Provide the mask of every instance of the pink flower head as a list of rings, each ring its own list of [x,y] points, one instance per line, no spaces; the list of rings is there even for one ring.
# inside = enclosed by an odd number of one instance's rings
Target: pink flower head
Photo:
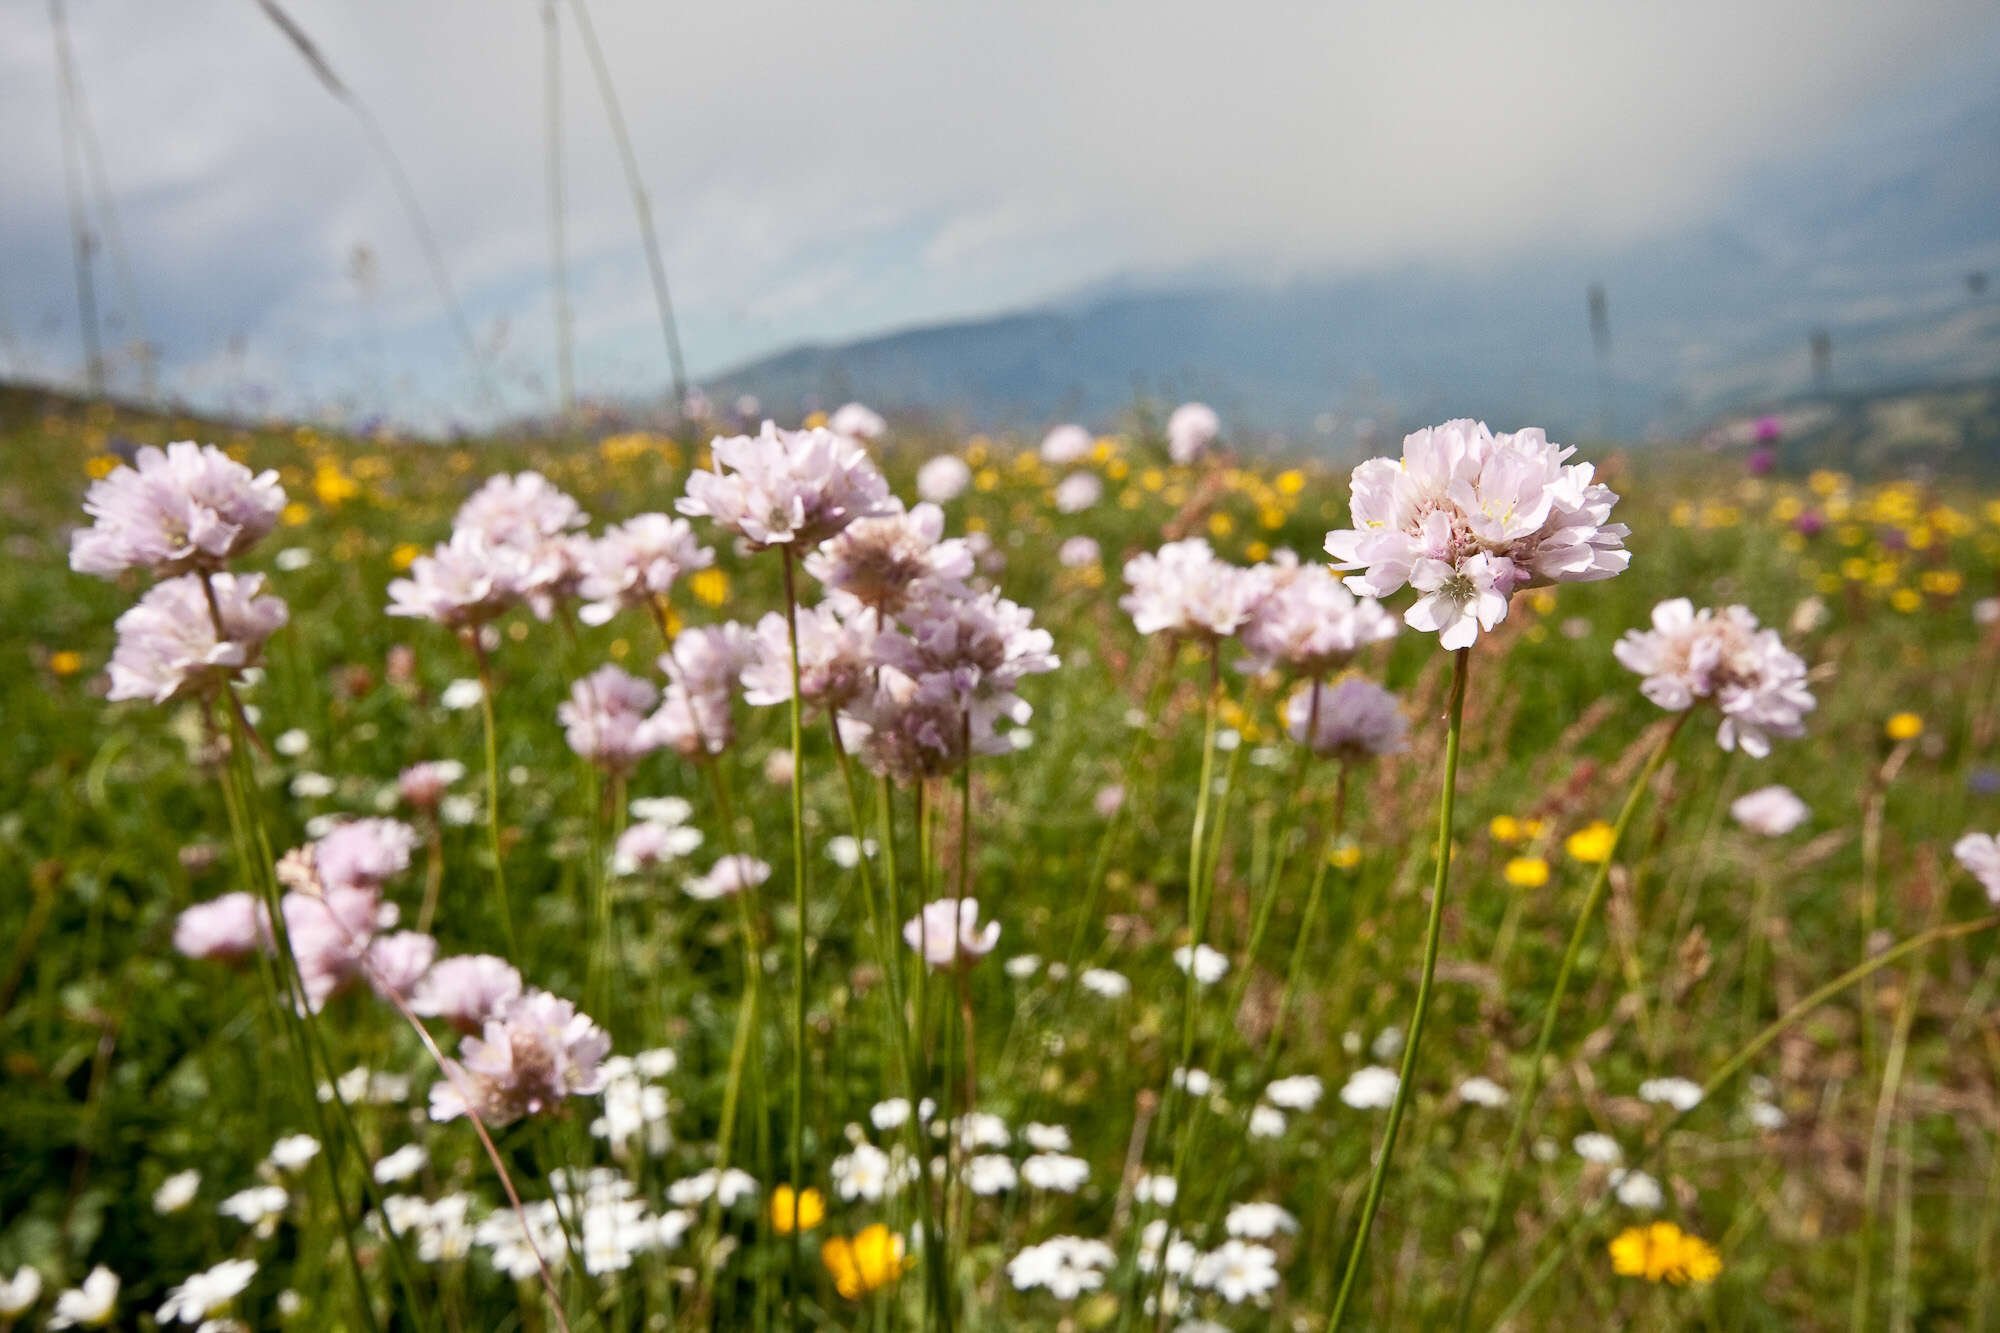
[[[601,538],[586,544],[579,553],[580,575],[577,594],[590,602],[579,614],[586,624],[603,624],[620,610],[643,606],[668,595],[676,581],[686,573],[713,565],[714,551],[700,544],[687,520],[658,513],[642,514],[608,529]]]
[[[1810,816],[1810,809],[1788,786],[1772,785],[1747,793],[1733,801],[1730,808],[1732,816],[1745,828],[1768,837],[1779,837],[1789,833]]]
[[[922,500],[939,504],[947,503],[959,497],[972,482],[972,473],[969,465],[955,455],[941,454],[926,461],[917,471],[915,482],[917,493]]]
[[[1055,467],[1071,466],[1084,460],[1094,448],[1094,438],[1084,426],[1066,422],[1051,429],[1042,440],[1039,450],[1041,460]]]
[[[1992,835],[1980,833],[1968,833],[1960,838],[1953,846],[1954,857],[1983,886],[1991,904],[2000,905],[2000,841]]]
[[[904,782],[951,773],[972,754],[1000,754],[1011,748],[1007,738],[996,733],[995,724],[1003,714],[1026,706],[1011,696],[966,699],[953,675],[939,671],[915,677],[893,667],[883,667],[874,688],[858,699],[840,719],[842,741],[871,772]]]
[[[1723,716],[1716,739],[1725,751],[1738,747],[1760,759],[1769,753],[1771,737],[1793,738],[1804,734],[1804,716],[1816,707],[1803,660],[1785,648],[1776,630],[1759,627],[1757,618],[1742,605],[1695,611],[1690,600],[1680,597],[1656,605],[1650,631],[1628,631],[1613,648],[1618,662],[1644,677],[1639,689],[1651,702],[1670,711],[1685,711],[1699,702],[1712,702]]]
[[[531,551],[586,525],[588,519],[575,500],[536,471],[526,471],[513,475],[492,475],[461,507],[453,521],[454,531],[475,532],[492,545]]]
[[[758,436],[717,437],[711,444],[712,470],[694,471],[676,508],[684,515],[709,518],[757,548],[787,545],[806,548],[830,538],[856,520],[888,512],[889,491],[886,482],[859,444],[830,430],[780,431],[768,420]]]
[[[1168,420],[1166,432],[1170,457],[1175,464],[1189,465],[1208,451],[1220,433],[1220,419],[1211,407],[1199,402],[1189,402],[1177,407]]]
[[[1053,488],[1051,499],[1057,511],[1066,515],[1081,513],[1093,507],[1102,499],[1103,481],[1094,473],[1080,470],[1067,476]]]
[[[676,636],[671,651],[658,660],[669,681],[658,708],[646,722],[651,738],[685,756],[721,753],[736,738],[731,706],[743,672],[755,659],[757,646],[754,634],[742,624],[727,622],[715,626],[689,627]]]
[[[325,887],[317,892],[298,888],[282,897],[281,907],[290,948],[299,972],[306,1009],[317,1013],[327,1001],[364,977],[369,948],[378,933],[394,927],[399,913],[393,904],[382,903],[378,887]]]
[[[892,497],[885,513],[857,520],[805,557],[805,569],[829,591],[887,615],[896,615],[910,599],[929,587],[957,590],[974,574],[973,554],[963,540],[943,538],[944,514],[935,504],[922,503],[907,511]]]
[[[1118,603],[1133,617],[1135,627],[1142,634],[1166,633],[1210,640],[1234,635],[1248,621],[1260,587],[1247,571],[1218,559],[1205,539],[1196,537],[1168,543],[1155,552],[1139,554],[1126,562],[1122,576],[1131,589]]]
[[[437,941],[430,935],[414,931],[377,935],[370,943],[363,958],[362,971],[369,985],[379,994],[386,996],[410,997],[435,960],[438,949]]]
[[[523,993],[523,981],[518,971],[503,959],[491,955],[457,955],[436,961],[415,987],[410,1000],[412,1010],[421,1016],[442,1018],[463,1033],[478,1032],[493,1015]]]
[[[797,610],[801,701],[809,706],[839,710],[870,687],[873,668],[877,665],[875,613],[855,604],[841,606],[830,602]],[[782,613],[767,613],[756,626],[756,656],[741,671],[745,702],[760,707],[787,703],[791,697],[790,627]]]
[[[1054,671],[1059,665],[1050,633],[1033,625],[1033,612],[991,591],[975,594],[932,588],[904,612],[900,627],[883,634],[875,647],[881,661],[913,677],[947,675],[963,698],[998,701],[1006,714],[1025,721],[1027,707],[1011,696],[1025,677]]]
[[[255,474],[214,446],[177,441],[163,450],[149,445],[138,450],[132,466],[121,465],[90,487],[83,507],[95,522],[73,534],[70,563],[74,571],[108,577],[136,567],[163,577],[218,568],[253,545],[274,527],[286,498],[274,471]]]
[[[268,916],[262,905],[248,892],[232,892],[185,909],[178,916],[173,936],[173,947],[186,957],[210,960],[237,960],[269,946]]]
[[[1398,622],[1373,598],[1357,598],[1331,570],[1322,564],[1301,565],[1291,552],[1281,552],[1269,563],[1254,567],[1251,574],[1257,588],[1248,619],[1239,633],[1257,671],[1279,667],[1311,677],[1322,677],[1345,666],[1361,648],[1395,637]]]
[[[557,557],[494,543],[478,530],[458,530],[430,554],[417,557],[410,566],[409,577],[390,582],[388,615],[431,620],[451,628],[474,627],[496,618],[525,597],[529,588],[547,585],[561,572]]]
[[[1097,540],[1086,535],[1077,535],[1064,540],[1058,549],[1058,564],[1065,568],[1095,567],[1100,563],[1101,549]]]
[[[552,1110],[566,1097],[600,1092],[606,1080],[600,1065],[610,1050],[610,1038],[570,1002],[545,991],[532,990],[512,999],[486,1020],[481,1035],[462,1041],[460,1060],[430,1091],[430,1115],[434,1121],[447,1121],[474,1109],[489,1126]]]
[[[1607,521],[1618,496],[1597,481],[1590,464],[1565,464],[1575,450],[1550,444],[1539,428],[1495,436],[1482,422],[1456,420],[1406,436],[1402,459],[1370,458],[1352,473],[1350,510],[1353,527],[1328,533],[1326,548],[1340,570],[1365,570],[1345,580],[1351,589],[1367,596],[1386,597],[1408,583],[1424,596],[1404,614],[1411,628],[1437,632],[1446,649],[1466,648],[1505,617],[1511,593],[1530,585],[1606,579],[1624,570],[1630,559],[1622,544],[1628,528]]]
[[[872,441],[885,433],[888,425],[882,416],[860,402],[848,402],[833,412],[826,425],[833,433],[853,440]]]
[[[909,947],[917,952],[931,968],[940,969],[970,966],[995,948],[1001,932],[999,922],[978,923],[979,901],[972,897],[939,899],[926,903],[919,914],[904,924],[903,935]]]
[[[691,878],[683,884],[683,890],[690,897],[704,902],[733,896],[767,882],[772,872],[772,867],[762,860],[743,854],[722,856],[704,875]]]
[[[327,887],[377,887],[407,870],[418,837],[412,827],[395,819],[367,818],[340,824],[313,844],[313,858],[319,881]]]
[[[1407,724],[1394,694],[1361,676],[1347,675],[1331,685],[1316,683],[1293,693],[1284,705],[1288,735],[1318,755],[1358,761],[1399,752],[1405,748]]]
[[[642,819],[627,828],[616,840],[611,860],[612,872],[621,875],[631,875],[686,855],[702,844],[703,836],[699,830],[677,823]]]
[[[430,809],[435,807],[453,784],[465,775],[464,765],[456,760],[422,761],[405,768],[399,776],[398,789],[401,799],[418,809]]]
[[[565,726],[567,743],[576,754],[613,773],[630,773],[638,761],[664,743],[657,733],[646,725],[647,715],[659,699],[659,690],[651,682],[632,675],[613,665],[605,665],[573,685],[570,698],[558,706],[558,720]]]
[[[188,574],[158,583],[116,620],[117,642],[109,667],[111,700],[141,699],[160,704],[181,697],[210,695],[227,680],[258,661],[266,639],[288,621],[288,608],[280,598],[263,594],[263,575],[207,574],[208,590],[204,591],[202,575]]]

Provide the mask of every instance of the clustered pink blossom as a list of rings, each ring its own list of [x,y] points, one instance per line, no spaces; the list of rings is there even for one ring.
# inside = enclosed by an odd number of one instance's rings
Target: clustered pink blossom
[[[408,869],[418,836],[407,824],[388,818],[365,818],[340,824],[316,841],[313,848],[314,868],[321,883],[329,886],[347,888],[379,887]]]
[[[437,760],[420,762],[403,769],[398,778],[398,792],[403,801],[419,809],[432,809],[440,802],[450,787],[465,775],[464,765],[457,760]]]
[[[691,898],[708,901],[734,896],[767,882],[772,872],[772,867],[761,859],[738,853],[719,858],[706,874],[688,879],[683,885],[684,892]]]
[[[1954,857],[1983,887],[1991,903],[2000,907],[2000,839],[1986,833],[1969,833],[1962,836],[1953,846]]]
[[[717,437],[711,445],[712,470],[696,470],[688,479],[685,496],[676,503],[681,514],[709,518],[759,549],[777,546],[809,547],[835,535],[853,521],[887,512],[888,485],[864,450],[852,440],[823,428],[784,432],[767,420],[757,436]]]
[[[1212,640],[1235,635],[1249,619],[1259,593],[1258,582],[1249,572],[1217,558],[1206,539],[1194,537],[1164,544],[1157,552],[1143,553],[1126,561],[1122,576],[1131,589],[1119,602],[1141,634],[1163,633]]]
[[[258,950],[270,948],[268,917],[262,905],[248,892],[232,892],[185,909],[178,916],[173,936],[173,946],[180,954],[197,959],[231,961],[247,957]]]
[[[961,496],[972,481],[972,470],[965,461],[953,454],[942,454],[928,460],[918,469],[915,480],[917,494],[922,500],[939,504],[947,503]]]
[[[1779,837],[1791,832],[1810,816],[1809,807],[1788,786],[1772,785],[1748,793],[1735,799],[1730,806],[1732,817],[1745,828],[1768,837]]]
[[[118,640],[109,667],[111,700],[141,699],[160,704],[177,698],[213,695],[228,680],[256,662],[268,637],[288,622],[288,609],[281,598],[265,594],[263,575],[186,574],[156,584],[114,622]]]
[[[881,415],[860,402],[849,402],[834,411],[828,420],[828,428],[835,434],[852,439],[867,441],[879,438],[887,430],[887,423]]]
[[[1400,752],[1405,748],[1407,724],[1394,694],[1364,677],[1349,674],[1330,685],[1316,682],[1291,694],[1283,709],[1288,735],[1320,756],[1356,761]]]
[[[1169,455],[1174,464],[1189,465],[1209,450],[1220,433],[1220,419],[1213,409],[1199,401],[1181,404],[1170,416],[1166,428]]]
[[[1317,679],[1344,667],[1363,647],[1395,637],[1398,622],[1373,598],[1357,598],[1329,568],[1321,564],[1301,565],[1294,554],[1280,551],[1271,561],[1250,570],[1255,592],[1248,617],[1238,632],[1254,670],[1278,667]]]
[[[836,598],[848,599],[884,615],[895,615],[918,588],[955,588],[974,575],[973,555],[964,540],[943,538],[944,514],[935,504],[922,503],[907,511],[892,497],[879,515],[856,520],[805,557],[805,570]]]
[[[430,1117],[445,1122],[473,1111],[487,1124],[505,1124],[521,1117],[551,1111],[563,1098],[600,1092],[606,1080],[601,1065],[611,1046],[608,1036],[569,1001],[542,990],[530,990],[504,1003],[486,1019],[480,1035],[463,1039],[458,1060],[447,1067],[447,1077],[431,1086]]]
[[[878,616],[874,611],[851,604],[843,606],[830,601],[796,610],[801,702],[809,707],[841,709],[871,687],[871,676],[879,661],[876,649]],[[790,628],[783,613],[767,613],[756,626],[756,653],[742,671],[745,702],[761,707],[787,703],[791,697]]]
[[[700,544],[686,519],[650,512],[609,527],[602,536],[581,546],[578,595],[589,603],[578,614],[586,624],[603,624],[620,610],[646,606],[666,597],[679,577],[714,564],[714,551]]]
[[[121,465],[89,488],[83,507],[95,522],[73,534],[70,562],[75,571],[109,577],[130,569],[144,569],[158,576],[217,570],[252,546],[275,526],[286,501],[274,471],[255,474],[214,446],[177,441],[163,450],[149,445],[138,450],[131,466]]]
[[[1606,579],[1627,568],[1626,525],[1608,522],[1618,496],[1596,480],[1590,464],[1566,464],[1574,449],[1552,445],[1538,428],[1495,436],[1483,422],[1456,420],[1406,436],[1402,459],[1375,458],[1358,465],[1351,478],[1350,528],[1329,532],[1326,548],[1340,570],[1362,570],[1346,580],[1355,593],[1384,598],[1408,583],[1423,596],[1404,615],[1411,628],[1438,632],[1444,649],[1465,649],[1505,617],[1511,593],[1531,585]]]
[[[996,948],[1002,928],[997,921],[979,923],[979,903],[976,897],[935,899],[925,904],[919,914],[904,924],[903,931],[905,941],[931,968],[942,969],[969,966]]]
[[[686,628],[677,635],[670,651],[658,660],[669,680],[658,707],[646,723],[654,739],[686,757],[723,752],[736,738],[732,705],[743,669],[756,659],[756,635],[742,624],[727,622],[718,625]]]
[[[1083,426],[1066,422],[1053,428],[1044,436],[1039,449],[1040,456],[1045,462],[1058,467],[1070,466],[1083,461],[1092,451],[1094,443],[1091,433]]]
[[[1742,605],[1696,611],[1688,598],[1666,600],[1653,609],[1651,630],[1629,630],[1613,648],[1618,662],[1644,678],[1639,689],[1651,702],[1670,711],[1684,711],[1703,701],[1713,703],[1722,716],[1716,739],[1725,751],[1738,747],[1757,758],[1769,754],[1771,737],[1792,738],[1804,734],[1804,716],[1816,707],[1804,661],[1786,648],[1775,629],[1760,628],[1757,618]]]
[[[614,774],[629,774],[643,757],[663,744],[657,730],[648,725],[648,713],[660,699],[658,687],[613,665],[605,665],[573,685],[570,698],[557,707],[558,720],[565,726],[567,743],[576,754]]]
[[[575,501],[538,472],[491,476],[459,509],[449,539],[412,563],[408,577],[391,582],[389,614],[431,620],[457,629],[475,626],[497,617],[515,604],[526,603],[538,618],[549,620],[558,602],[577,593],[589,541],[576,533],[588,520]]]
[[[479,1032],[489,1017],[493,1016],[523,992],[523,979],[513,966],[497,956],[483,955],[457,955],[436,961],[410,994],[411,1010],[420,1016],[441,1018],[463,1033]]]

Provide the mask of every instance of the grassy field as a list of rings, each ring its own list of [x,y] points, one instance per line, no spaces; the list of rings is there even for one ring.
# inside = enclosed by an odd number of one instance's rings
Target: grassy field
[[[1311,561],[1346,515],[1346,469],[1237,459],[1176,468],[1146,434],[1102,438],[1081,469],[1103,479],[1103,500],[1071,515],[1051,503],[1061,476],[1019,441],[887,437],[877,452],[898,495],[927,457],[955,451],[974,474],[947,527],[991,542],[982,568],[1053,634],[1062,668],[1021,686],[1034,711],[1009,754],[976,760],[969,782],[895,793],[900,903],[948,895],[961,856],[1000,945],[962,980],[884,974],[846,796],[824,724],[807,729],[801,778],[811,883],[803,1181],[824,1199],[797,1269],[767,1201],[790,1174],[792,863],[785,709],[737,707],[738,741],[717,761],[736,816],[725,829],[708,774],[665,750],[644,760],[622,795],[686,798],[705,841],[680,862],[625,876],[604,870],[625,802],[566,747],[555,711],[575,680],[607,661],[651,675],[663,629],[636,612],[573,632],[511,612],[492,656],[507,894],[521,973],[588,1010],[623,1056],[665,1049],[644,1072],[666,1140],[613,1149],[590,1133],[597,1097],[496,1130],[496,1148],[527,1203],[549,1198],[555,1168],[611,1167],[654,1237],[554,1262],[560,1313],[533,1274],[502,1274],[475,1224],[509,1206],[471,1124],[425,1117],[437,1067],[406,1022],[361,987],[317,1015],[315,1077],[371,1069],[313,1116],[296,1054],[258,969],[184,959],[170,946],[177,913],[256,878],[233,848],[218,737],[200,706],[105,702],[112,623],[144,586],[74,575],[66,560],[84,489],[128,443],[198,437],[279,474],[291,504],[243,567],[265,572],[292,612],[243,697],[271,751],[249,756],[251,814],[280,853],[329,815],[397,813],[397,773],[420,759],[462,761],[455,802],[388,893],[414,919],[435,845],[442,951],[508,953],[493,895],[482,728],[472,655],[444,628],[385,616],[386,589],[488,474],[537,468],[603,523],[671,508],[699,454],[685,441],[628,433],[440,446],[203,425],[15,396],[0,414],[0,621],[8,625],[0,691],[0,1279],[30,1264],[46,1282],[16,1327],[43,1328],[58,1294],[101,1263],[122,1278],[115,1325],[146,1328],[171,1287],[226,1258],[257,1261],[233,1314],[250,1328],[914,1327],[941,1300],[959,1328],[1322,1328],[1334,1303],[1385,1117],[1359,1070],[1397,1065],[1423,959],[1450,656],[1409,630],[1356,663],[1402,699],[1409,749],[1350,772],[1336,837],[1334,764],[1302,761],[1278,722],[1284,683],[1223,667],[1204,841],[1190,876],[1209,674],[1202,651],[1140,637],[1118,604],[1124,558],[1193,533],[1245,565],[1286,547]],[[2000,828],[2000,630],[1975,609],[2000,587],[2000,498],[1946,483],[1749,474],[1741,452],[1583,447],[1619,493],[1633,563],[1615,580],[1524,593],[1470,657],[1452,870],[1430,1023],[1348,1327],[1451,1328],[1515,1105],[1481,1106],[1476,1076],[1516,1095],[1608,822],[1670,724],[1611,651],[1665,597],[1748,605],[1810,663],[1819,709],[1765,760],[1723,753],[1696,713],[1648,782],[1583,946],[1468,1327],[1985,1329],[2000,1321],[1994,935],[1972,930],[1914,951],[1804,1011],[1684,1116],[1640,1091],[1652,1079],[1710,1080],[1754,1036],[1875,950],[1992,909],[1950,851],[1962,832]],[[906,1092],[886,990],[924,991],[925,1091],[956,1116],[974,1086],[990,1143],[950,1157],[938,1205],[854,1185],[856,1143],[903,1150],[870,1110]],[[715,1216],[678,1183],[715,1164],[744,985],[737,911],[681,890],[734,843],[776,868],[747,900],[764,970],[731,1155],[758,1187]],[[782,608],[777,558],[739,555],[707,528],[719,563],[676,588],[668,630]],[[1296,1222],[1264,1238],[1246,1211],[1238,1250],[1165,1284],[1132,1267],[1132,1239],[1161,1215],[1206,1254],[1222,1253],[1229,1205],[1274,1202]],[[1686,1286],[1619,1273],[1613,1240],[1659,1220],[1711,1244],[1721,1270]],[[1193,1008],[1195,1098],[1172,1091],[1184,1034],[1189,888],[1213,883],[1205,938],[1231,965]],[[1070,1293],[1016,1285],[1009,1262],[1056,1235],[1105,1240],[1116,1259]],[[354,1137],[372,1162],[416,1143],[379,1194],[469,1199],[464,1225],[429,1216],[392,1239],[372,1213]],[[967,1188],[969,1158],[1075,1157],[1088,1167],[1081,1187]],[[1736,796],[1782,782],[1812,810],[1794,833],[1759,836],[1729,817]],[[1317,1076],[1324,1095],[1269,1115],[1245,1122],[1270,1077]],[[260,1182],[280,1190],[260,1227],[218,1210]],[[269,1163],[273,1142],[302,1132],[327,1141],[309,1167]],[[1294,942],[1304,940],[1305,982],[1270,1042]],[[877,1222],[910,1237],[911,1271],[877,1257]],[[946,1249],[919,1259],[921,1214],[942,1209]],[[155,1191],[192,1168],[193,1201],[163,1213]],[[1093,966],[1130,980],[1122,998],[1075,984]],[[1090,535],[1102,557],[1064,567],[1058,545]],[[370,1306],[364,1315],[341,1236],[343,1210]],[[1314,873],[1327,877],[1318,920],[1303,915]],[[1181,1161],[1174,1201],[1151,1182]]]

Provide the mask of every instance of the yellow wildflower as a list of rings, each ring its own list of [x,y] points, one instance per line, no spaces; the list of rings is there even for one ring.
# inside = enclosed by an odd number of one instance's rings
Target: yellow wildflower
[[[1589,863],[1597,863],[1606,860],[1612,852],[1615,835],[1613,827],[1599,819],[1570,834],[1564,842],[1565,851],[1571,859]]]
[[[119,466],[119,461],[114,455],[98,454],[86,459],[86,474],[93,479],[103,479]]]
[[[1494,817],[1489,824],[1489,833],[1497,841],[1507,844],[1519,842],[1526,836],[1522,821],[1509,814],[1502,814]]]
[[[1343,838],[1329,853],[1328,860],[1333,867],[1345,871],[1351,870],[1360,864],[1361,850],[1357,842]]]
[[[1885,725],[1885,734],[1890,740],[1899,742],[1913,739],[1921,735],[1924,729],[1923,719],[1917,714],[1905,711],[1897,713],[1889,718]]]
[[[1923,604],[1922,596],[1911,588],[1898,588],[1891,594],[1890,601],[1891,605],[1896,611],[1907,614],[1919,610]]]
[[[1538,856],[1523,856],[1510,859],[1504,869],[1504,876],[1509,885],[1519,888],[1541,888],[1549,882],[1550,869],[1546,860]]]
[[[822,1244],[821,1257],[840,1295],[849,1300],[859,1300],[868,1293],[893,1284],[914,1263],[913,1259],[905,1257],[902,1237],[880,1223],[868,1226],[851,1238],[834,1236]]]
[[[423,549],[414,543],[404,542],[395,546],[391,553],[391,564],[399,571],[408,570],[416,558],[423,554]]]
[[[809,1231],[818,1226],[825,1216],[824,1196],[815,1188],[809,1187],[796,1193],[791,1185],[780,1183],[773,1188],[769,1205],[770,1223],[776,1234],[790,1235],[796,1224],[799,1229]]]
[[[1211,515],[1206,523],[1211,535],[1217,538],[1225,538],[1233,533],[1235,526],[1234,518],[1225,513],[1218,512]]]
[[[1291,469],[1279,474],[1276,480],[1277,489],[1282,493],[1289,496],[1298,495],[1304,488],[1306,479],[1304,473],[1297,469]]]
[[[59,676],[69,676],[79,671],[83,665],[83,656],[74,650],[60,650],[51,654],[48,660],[49,669]]]
[[[295,527],[305,525],[310,519],[311,513],[307,506],[298,502],[291,502],[286,505],[281,513],[281,518],[286,525]]]
[[[711,608],[719,607],[727,601],[730,591],[730,579],[725,571],[711,567],[697,572],[689,577],[688,584],[691,595],[699,602]]]
[[[342,470],[337,462],[323,459],[317,466],[313,480],[313,490],[323,506],[335,507],[360,493],[360,485]]]
[[[1704,1285],[1713,1281],[1722,1268],[1719,1254],[1707,1241],[1683,1231],[1674,1223],[1662,1221],[1643,1227],[1630,1227],[1613,1240],[1608,1247],[1615,1272],[1624,1276],[1641,1277],[1652,1283],[1666,1282],[1681,1285],[1691,1282]]]
[[[808,430],[826,427],[829,419],[828,415],[823,411],[814,411],[805,417],[802,423],[802,428]]]

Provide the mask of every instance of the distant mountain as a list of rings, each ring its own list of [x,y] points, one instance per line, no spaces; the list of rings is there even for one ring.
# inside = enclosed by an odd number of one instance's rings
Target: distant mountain
[[[1761,173],[1717,223],[1594,259],[1547,253],[1492,271],[1402,270],[1263,286],[1208,281],[1156,286],[1112,285],[1052,307],[899,332],[840,345],[796,347],[714,378],[708,389],[721,402],[748,392],[780,416],[857,397],[882,410],[926,410],[982,427],[1029,427],[1067,418],[1106,425],[1141,396],[1157,402],[1202,397],[1241,435],[1323,436],[1339,451],[1373,432],[1471,412],[1505,424],[1540,423],[1563,435],[1677,433],[1724,414],[1818,394],[1976,381],[2000,375],[2000,96],[1967,107],[1902,115],[1813,158]],[[1595,354],[1584,295],[1594,281],[1608,292],[1609,355]],[[1823,374],[1808,347],[1816,331],[1827,338]],[[1980,292],[1971,274],[1993,277]]]

